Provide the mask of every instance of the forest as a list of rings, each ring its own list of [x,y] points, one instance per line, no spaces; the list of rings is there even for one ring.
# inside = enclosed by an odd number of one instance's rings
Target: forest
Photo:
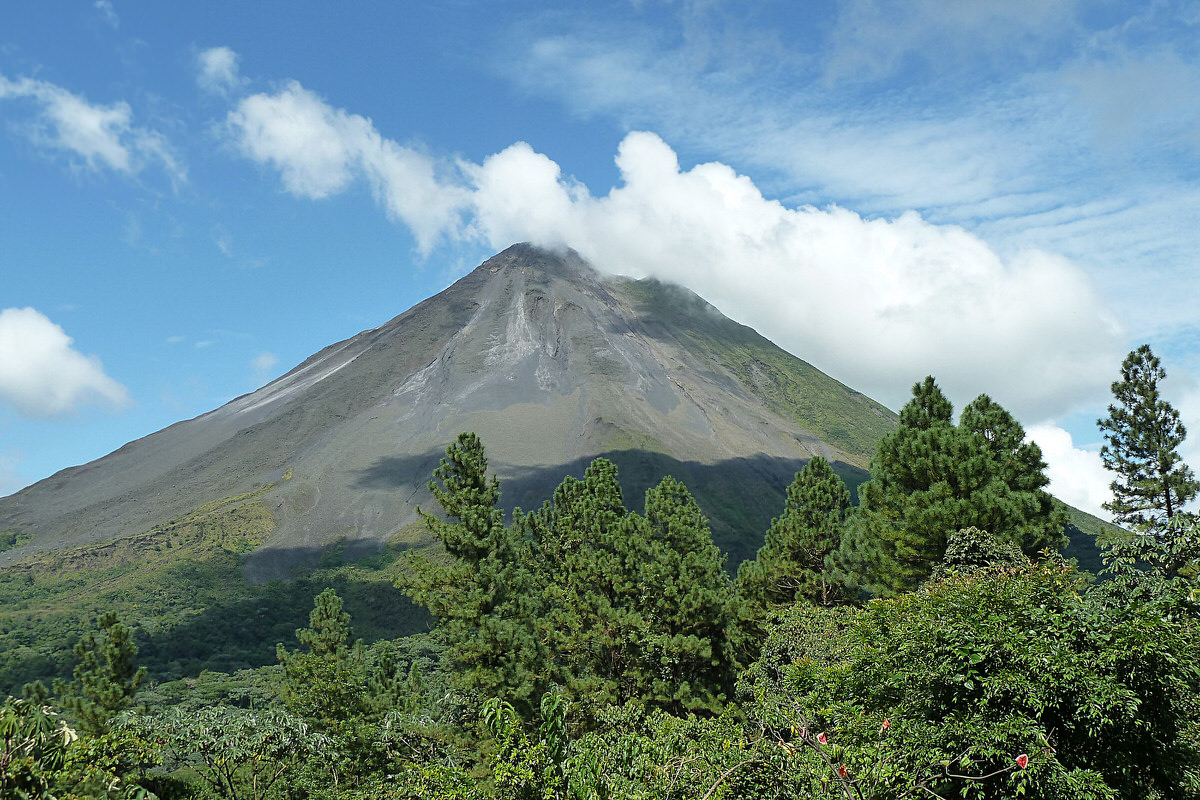
[[[307,625],[278,645],[274,665],[149,686],[131,630],[115,613],[103,613],[75,646],[72,678],[28,683],[0,709],[0,798],[396,798],[585,800],[607,798],[1199,798],[1200,783],[1200,522],[1188,508],[1200,485],[1177,451],[1187,432],[1159,391],[1165,370],[1145,345],[1127,356],[1101,429],[1114,495],[1106,507],[1122,530],[1099,540],[1104,567],[1095,575],[1060,555],[1066,515],[1050,496],[1041,452],[1010,413],[983,394],[957,415],[932,377],[916,384],[896,429],[881,441],[857,502],[827,460],[816,455],[796,476],[756,555],[731,573],[690,490],[669,476],[647,492],[641,512],[627,506],[614,464],[597,458],[580,478],[567,476],[540,508],[504,513],[482,440],[467,431],[450,444],[429,485],[438,506],[422,513],[439,549],[407,553],[394,589],[430,614],[429,632],[365,645],[335,588],[317,594]]]

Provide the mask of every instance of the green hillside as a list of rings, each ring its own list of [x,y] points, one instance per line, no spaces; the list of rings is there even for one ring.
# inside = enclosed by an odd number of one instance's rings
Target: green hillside
[[[0,571],[0,691],[16,692],[25,681],[70,675],[72,646],[103,611],[114,611],[135,630],[143,661],[154,680],[167,680],[211,669],[227,671],[273,663],[275,642],[292,642],[295,629],[305,622],[313,597],[329,585],[337,588],[354,615],[359,632],[366,640],[393,638],[424,628],[427,616],[392,588],[399,554],[420,539],[411,532],[401,532],[382,553],[354,563],[345,563],[337,546],[321,555],[315,569],[292,581],[253,586],[242,578],[243,558],[268,535],[275,525],[264,498],[273,487],[269,484],[255,492],[207,504],[182,517],[138,535],[103,544],[38,555]]]
[[[838,447],[859,460],[857,466],[866,467],[881,437],[895,428],[898,418],[895,413],[864,395],[844,385],[780,348],[750,328],[730,320],[693,293],[653,279],[623,282],[622,287],[638,305],[638,309],[647,320],[656,320],[675,337],[686,340],[693,351],[710,353],[713,361],[733,371],[745,386],[764,400],[777,413],[794,421],[823,441]]]
[[[1069,542],[1063,552],[1066,557],[1075,559],[1081,569],[1094,575],[1099,573],[1103,566],[1099,544],[1114,536],[1121,537],[1128,536],[1128,532],[1118,526],[1060,502],[1055,502],[1067,512],[1068,524],[1064,532],[1068,536]]]

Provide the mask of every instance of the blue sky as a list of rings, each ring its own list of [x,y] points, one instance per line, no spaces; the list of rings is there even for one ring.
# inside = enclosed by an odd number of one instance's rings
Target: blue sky
[[[1016,413],[1046,452],[1055,493],[1097,511],[1108,479],[1096,460],[1097,428],[1124,353],[1149,341],[1171,375],[1166,392],[1195,432],[1184,456],[1200,467],[1200,268],[1200,8],[1195,3],[935,0],[612,2],[173,3],[47,0],[0,11],[0,495],[258,388],[325,346],[390,319],[514,241],[572,245],[604,271],[675,280],[837,378],[897,409],[923,375],[935,375],[958,407],[985,391]]]

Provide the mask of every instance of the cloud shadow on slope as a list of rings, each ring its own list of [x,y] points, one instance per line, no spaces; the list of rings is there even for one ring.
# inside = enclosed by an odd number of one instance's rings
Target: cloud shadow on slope
[[[782,513],[786,489],[806,461],[763,456],[731,459],[712,464],[680,460],[664,454],[627,448],[599,453],[617,466],[626,507],[642,513],[645,493],[668,474],[685,483],[709,519],[716,544],[729,555],[729,567],[732,572],[741,561],[754,556],[772,519]],[[510,513],[515,506],[528,511],[540,508],[566,476],[581,478],[593,458],[583,457],[562,464],[546,466],[517,466],[492,463],[491,467],[501,480],[501,506]],[[356,476],[356,487],[382,490],[426,484],[443,452],[383,457]],[[839,462],[833,465],[856,497],[856,486],[869,476],[865,470]]]

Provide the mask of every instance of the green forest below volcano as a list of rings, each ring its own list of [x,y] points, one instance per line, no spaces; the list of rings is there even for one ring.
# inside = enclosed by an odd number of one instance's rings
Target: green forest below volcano
[[[318,798],[1181,798],[1200,797],[1200,523],[1186,508],[1200,487],[1176,451],[1185,434],[1173,409],[1156,397],[1161,367],[1145,347],[1128,357],[1103,429],[1115,489],[1109,508],[1122,527],[1094,524],[1050,498],[1042,453],[1008,412],[984,394],[954,414],[932,377],[916,385],[895,429],[881,438],[867,481],[850,488],[829,462],[816,456],[796,475],[755,556],[733,569],[715,543],[702,506],[685,485],[667,475],[631,511],[612,460],[595,458],[580,477],[567,476],[539,508],[506,513],[480,437],[464,432],[447,450],[429,485],[438,507],[376,555],[350,562],[333,547],[315,570],[292,582],[249,586],[228,579],[272,530],[263,490],[213,503],[132,539],[27,559],[2,573],[4,678],[11,694],[0,713],[0,797]]]

